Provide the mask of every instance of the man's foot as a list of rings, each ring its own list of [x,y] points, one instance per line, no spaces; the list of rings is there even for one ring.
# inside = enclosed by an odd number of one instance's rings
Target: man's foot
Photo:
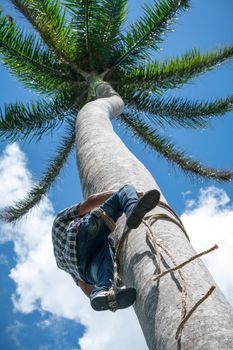
[[[130,307],[135,301],[136,299],[136,290],[133,288],[121,288],[123,289],[118,289],[115,291],[111,289],[108,291],[101,291],[97,293],[92,297],[91,298],[91,305],[94,310],[99,311],[109,310],[113,311]]]
[[[128,217],[126,222],[127,226],[131,229],[136,229],[141,223],[146,213],[155,208],[158,203],[160,198],[160,194],[158,190],[154,189],[147,192],[138,200],[129,216]]]

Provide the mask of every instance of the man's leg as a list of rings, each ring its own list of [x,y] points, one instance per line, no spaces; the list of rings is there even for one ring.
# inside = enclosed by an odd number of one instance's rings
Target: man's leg
[[[126,308],[132,305],[136,298],[136,292],[134,288],[116,289],[118,290],[110,292],[110,288],[112,287],[114,275],[114,254],[107,239],[108,233],[99,230],[98,235],[94,234],[87,224],[82,227],[79,233],[81,233],[78,242],[78,257],[80,277],[87,283],[95,286],[90,296],[91,305],[96,311],[113,310]],[[89,233],[92,239],[82,239],[88,236],[88,232],[83,229],[89,230]],[[91,223],[92,219],[88,221]]]
[[[108,290],[112,287],[114,276],[114,254],[107,240],[103,245],[102,249],[99,250],[90,261],[89,265],[86,272],[86,275],[89,281],[95,286],[92,292],[92,296],[101,290]]]
[[[77,237],[77,256],[80,276],[84,281],[90,284],[94,283],[88,279],[88,274],[86,273],[88,269],[93,258],[97,256],[107,242],[108,236],[110,232],[106,226],[101,220],[101,219],[91,214],[87,214],[85,218],[81,225],[80,224],[79,231]]]
[[[133,288],[117,288],[111,289],[113,283],[114,275],[114,254],[108,242],[97,255],[93,259],[90,263],[90,266],[86,274],[87,274],[89,279],[95,286],[90,296],[91,304],[92,308],[97,311],[101,311],[108,310],[115,311],[118,309],[123,309],[128,307],[132,305],[136,298],[136,290]]]
[[[120,216],[124,213],[126,214],[127,220],[126,222],[129,228],[136,228],[141,224],[142,220],[146,213],[153,209],[158,203],[160,198],[160,193],[155,189],[151,190],[147,192],[139,199],[138,198],[136,190],[133,186],[129,185],[125,185],[117,192],[101,205],[101,208],[116,222]]]
[[[138,198],[136,190],[133,186],[129,185],[125,185],[114,194],[106,201],[100,206],[112,219],[116,222],[124,212],[127,216],[138,201]]]
[[[91,305],[96,311],[113,310],[126,308],[132,305],[136,298],[136,292],[134,288],[119,289],[111,293],[110,289],[112,286],[114,275],[114,264],[113,262],[114,254],[108,241],[108,237],[109,231],[101,219],[90,214],[80,226],[80,228],[77,239],[77,254],[80,277],[87,283],[95,286],[90,296]]]

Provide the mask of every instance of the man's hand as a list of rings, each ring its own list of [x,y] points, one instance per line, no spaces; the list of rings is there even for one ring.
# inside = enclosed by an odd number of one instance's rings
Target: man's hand
[[[143,196],[144,194],[144,192],[138,192],[137,190],[137,195],[139,198]]]
[[[94,287],[93,285],[88,284],[85,282],[81,280],[79,280],[77,284],[78,284],[79,288],[80,287],[87,297],[90,297],[90,295]]]

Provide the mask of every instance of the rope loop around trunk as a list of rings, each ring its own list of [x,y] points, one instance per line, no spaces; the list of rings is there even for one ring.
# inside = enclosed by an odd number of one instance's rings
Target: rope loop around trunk
[[[157,204],[157,208],[158,207],[165,209],[172,214],[175,218],[173,218],[168,215],[164,213],[154,214],[150,214],[145,217],[143,221],[144,225],[148,227],[150,226],[159,220],[164,220],[169,221],[177,225],[183,232],[188,240],[190,241],[189,237],[182,222],[178,216],[171,207],[170,207],[165,203],[161,201]],[[126,229],[123,233],[117,245],[116,250],[115,259],[118,267],[119,265],[120,267],[120,256],[122,248],[131,230],[130,229],[126,227]],[[119,272],[119,267],[118,270]]]
[[[181,318],[175,336],[176,341],[181,337],[181,333],[187,321],[197,308],[211,295],[215,288],[215,286],[211,286],[204,297],[200,298],[191,309],[187,313],[187,299],[188,295],[187,290],[187,285],[182,271],[181,270],[184,266],[190,263],[196,259],[218,248],[217,244],[207,250],[193,256],[180,264],[177,264],[176,260],[171,252],[162,244],[161,239],[157,239],[152,229],[152,225],[161,220],[165,220],[173,223],[179,227],[183,232],[188,240],[190,240],[183,224],[177,215],[167,204],[160,201],[157,206],[165,209],[175,217],[173,218],[164,213],[152,214],[147,215],[143,220],[143,224],[148,228],[146,234],[149,241],[153,248],[157,264],[156,269],[156,274],[153,275],[152,280],[158,282],[160,278],[169,273],[177,272],[179,276],[179,282],[181,286]],[[127,241],[129,234],[132,230],[126,226],[126,228],[121,237],[116,248],[115,259],[115,268],[113,289],[114,287],[115,289],[121,280],[119,277],[120,269],[120,259],[123,247]],[[163,271],[161,271],[161,252],[168,256],[174,266]]]

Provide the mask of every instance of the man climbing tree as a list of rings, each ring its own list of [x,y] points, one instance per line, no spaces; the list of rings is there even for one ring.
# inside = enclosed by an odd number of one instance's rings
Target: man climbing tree
[[[112,288],[114,276],[114,250],[108,238],[109,234],[115,229],[115,223],[124,212],[127,218],[126,223],[129,229],[136,229],[140,224],[145,214],[154,208],[159,201],[160,195],[157,190],[151,190],[146,193],[139,199],[136,191],[133,186],[126,185],[115,193],[112,191],[95,194],[91,196],[79,205],[75,205],[60,212],[55,219],[52,231],[52,235],[54,248],[54,253],[58,267],[70,273],[76,283],[91,300],[91,306],[97,311],[110,310],[115,311],[119,309],[127,308],[133,304],[136,298],[136,290],[132,288]]]
[[[15,22],[15,16],[12,24],[2,13],[0,19],[0,39],[1,59],[11,72],[26,86],[44,95],[44,99],[26,104],[16,102],[5,106],[0,119],[0,135],[14,141],[33,137],[37,140],[50,130],[64,123],[66,133],[41,180],[29,193],[27,197],[1,212],[1,217],[9,222],[19,219],[41,200],[58,176],[72,149],[76,146],[77,161],[84,198],[89,198],[92,194],[112,190],[116,191],[126,184],[133,184],[137,190],[145,192],[159,187],[150,173],[125,146],[113,129],[111,119],[115,117],[147,146],[187,173],[196,176],[224,182],[232,180],[233,174],[232,170],[218,169],[204,165],[181,151],[161,129],[167,126],[205,129],[213,116],[220,116],[233,110],[233,96],[209,101],[196,101],[168,95],[165,90],[177,88],[233,57],[233,46],[229,45],[202,54],[196,48],[180,56],[159,61],[158,48],[178,14],[189,8],[190,0],[157,0],[144,7],[144,14],[126,28],[125,24],[127,0],[10,0],[31,24],[37,33],[25,33]],[[137,295],[134,307],[149,349],[175,350],[180,349],[215,349],[228,350],[233,348],[233,310],[218,289],[202,304],[198,303],[213,284],[213,280],[201,261],[196,260],[175,272],[168,270],[188,260],[195,254],[179,221],[159,190],[162,199],[155,209],[156,213],[150,213],[150,225],[139,225],[137,234],[131,233],[121,246],[120,254],[120,272],[125,285],[136,289]],[[84,229],[87,221],[94,221],[94,214],[86,214],[79,228],[77,250],[81,245],[81,238],[89,236]],[[115,234],[120,241],[125,225],[124,215],[117,222]],[[108,298],[93,298],[93,307],[102,309]],[[78,217],[65,225],[64,232],[71,235],[70,228],[82,219]],[[67,268],[78,280],[77,269],[74,274],[71,263]],[[155,249],[148,241],[149,236],[155,241]],[[67,259],[72,258],[71,251],[65,252]],[[192,306],[201,304],[194,312]],[[96,278],[94,290],[100,282]],[[116,294],[114,302],[121,302]],[[81,216],[80,206],[76,215]],[[168,273],[161,278],[161,271]]]

